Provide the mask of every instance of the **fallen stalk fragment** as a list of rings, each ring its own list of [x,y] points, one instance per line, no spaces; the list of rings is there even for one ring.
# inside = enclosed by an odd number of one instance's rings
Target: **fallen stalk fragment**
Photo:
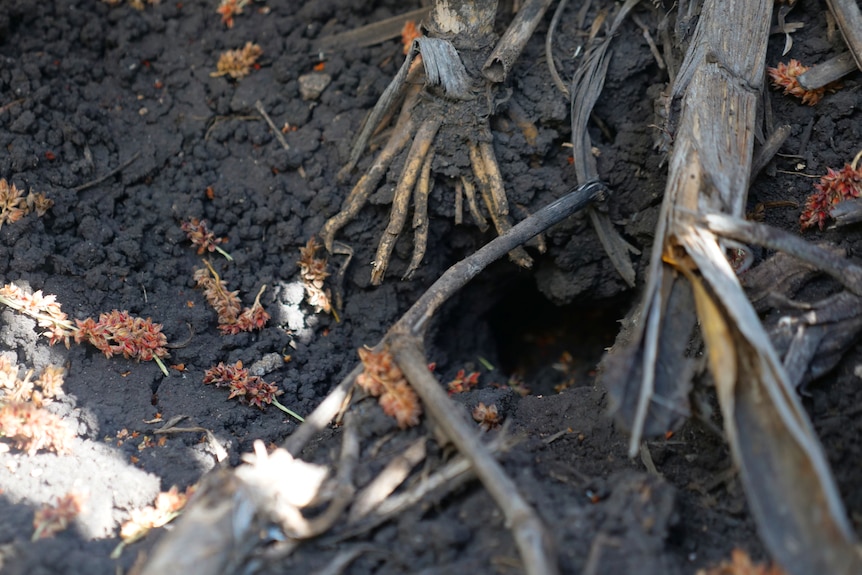
[[[304,539],[312,538],[330,529],[350,502],[353,495],[352,478],[359,456],[359,443],[355,426],[348,417],[345,424],[337,474],[331,480],[327,468],[292,458],[283,448],[269,454],[261,441],[255,442],[254,453],[243,456],[244,464],[231,471],[223,468],[205,477],[174,529],[158,541],[149,560],[135,575],[159,575],[163,573],[191,573],[207,575],[253,572],[269,559],[288,554]],[[301,511],[308,506],[322,503],[320,499],[329,500],[326,509],[309,519]]]
[[[422,502],[424,498],[434,494],[439,497],[456,490],[475,477],[472,464],[468,458],[460,454],[407,490],[389,496],[366,517],[359,517],[356,524],[351,524],[347,531],[338,534],[324,543],[338,543],[367,532],[411,507]],[[506,451],[512,444],[511,438],[504,438],[505,428],[503,433],[484,446],[490,454],[495,455],[502,451]]]
[[[277,399],[273,398],[272,401],[272,405],[273,405],[291,417],[292,417],[302,424],[305,421],[303,417],[298,414],[280,403]]]
[[[802,260],[834,278],[854,294],[862,296],[862,267],[841,256],[820,247],[793,234],[780,229],[721,214],[706,214],[701,221],[711,231],[720,236],[781,251]]]
[[[395,333],[389,336],[389,349],[423,403],[430,416],[443,432],[471,462],[475,473],[505,515],[507,525],[511,528],[527,573],[535,575],[551,575],[559,572],[554,542],[538,515],[521,496],[515,484],[505,473],[500,465],[479,440],[475,427],[469,425],[459,412],[452,409],[452,403],[437,380],[427,368],[428,361],[421,349],[421,341],[414,336]]]
[[[558,73],[553,55],[553,37],[560,18],[569,0],[560,0],[554,13],[546,35],[545,46],[545,58],[552,78],[559,91],[568,99],[570,95],[568,88]]]
[[[285,151],[289,151],[290,147],[283,135],[281,130],[277,128],[277,127],[267,112],[260,100],[255,101],[255,107],[272,130],[274,135]]]
[[[345,51],[353,48],[370,46],[399,37],[404,26],[409,21],[420,21],[429,13],[430,8],[426,7],[418,9],[345,32],[320,38],[313,43],[315,50],[322,51]]]
[[[791,133],[791,125],[785,124],[778,127],[771,133],[753,158],[750,179],[752,182],[759,173],[771,160],[779,150]]]
[[[137,151],[132,156],[117,167],[98,178],[75,187],[73,190],[77,192],[83,191],[99,184],[119,173],[128,167],[133,163],[141,156],[141,152]]]
[[[597,178],[598,174],[595,158],[592,153],[592,143],[588,129],[592,111],[602,91],[610,62],[609,52],[610,44],[620,26],[639,0],[627,0],[615,13],[607,35],[604,39],[590,46],[572,79],[569,92],[572,134],[572,158],[578,182],[582,184]],[[592,224],[600,241],[612,264],[622,279],[632,288],[635,284],[635,271],[629,253],[637,255],[641,252],[626,241],[617,231],[607,215],[591,208],[588,212]]]
[[[494,82],[503,82],[529,39],[532,35],[553,0],[527,0],[521,6],[515,17],[483,66],[482,72],[485,77]]]
[[[824,87],[833,82],[836,82],[845,76],[857,70],[858,68],[851,52],[845,52],[822,63],[811,67],[809,70],[798,76],[797,80],[802,87],[807,90],[815,90]]]
[[[834,16],[840,30],[845,41],[849,48],[858,69],[862,70],[862,13],[857,0],[827,0],[827,5]]]

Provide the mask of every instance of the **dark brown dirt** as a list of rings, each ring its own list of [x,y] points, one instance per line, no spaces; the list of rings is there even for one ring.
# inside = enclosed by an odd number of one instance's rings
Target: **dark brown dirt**
[[[159,534],[129,547],[118,561],[109,558],[123,520],[174,484],[184,489],[217,465],[214,451],[199,432],[170,436],[164,445],[145,447],[157,414],[211,430],[235,465],[256,439],[279,444],[297,426],[273,406],[262,411],[228,399],[224,390],[202,385],[203,370],[219,362],[278,360],[264,371],[284,392],[281,403],[307,414],[356,363],[356,347],[376,343],[393,321],[449,266],[490,239],[472,227],[452,224],[451,187],[439,178],[430,198],[431,230],[426,260],[410,283],[397,280],[413,249],[408,233],[399,242],[384,286],[370,287],[370,262],[386,220],[394,173],[357,218],[338,234],[357,251],[346,277],[341,323],[306,306],[298,280],[298,249],[338,210],[350,186],[335,182],[355,132],[403,60],[399,41],[322,54],[331,83],[315,101],[300,98],[298,78],[321,61],[311,42],[417,7],[416,1],[272,0],[250,4],[231,30],[221,25],[214,0],[164,0],[141,11],[91,0],[4,0],[0,19],[0,177],[47,194],[57,203],[42,219],[32,215],[0,229],[0,279],[54,294],[72,319],[121,308],[161,323],[171,343],[189,342],[172,350],[168,363],[186,366],[165,379],[154,364],[104,357],[88,346],[49,347],[32,320],[8,310],[1,312],[0,351],[36,371],[50,363],[67,365],[66,396],[48,406],[77,432],[71,455],[10,453],[0,455],[0,569],[8,574],[125,572]],[[481,388],[456,398],[461,405],[496,401],[522,441],[502,462],[557,536],[563,573],[582,573],[592,551],[598,573],[687,574],[726,558],[735,546],[764,557],[723,439],[699,421],[649,445],[660,477],[625,456],[625,437],[605,415],[605,393],[593,385],[594,367],[616,334],[616,323],[635,299],[612,269],[585,217],[577,215],[548,233],[549,254],[537,255],[534,271],[519,270],[506,261],[494,265],[443,308],[426,349],[443,382],[462,369],[481,371]],[[605,90],[595,112],[608,129],[592,131],[601,176],[614,191],[610,213],[630,240],[648,253],[664,183],[663,156],[653,149],[653,98],[666,81],[637,26],[627,23],[618,37]],[[388,555],[367,555],[354,563],[349,573],[522,572],[502,515],[477,483],[375,530],[368,540]],[[551,83],[542,52],[549,16],[539,28],[504,90],[539,130],[531,143],[508,116],[505,97],[491,123],[510,202],[534,212],[575,183],[564,144],[569,138],[568,104]],[[862,146],[859,74],[816,107],[807,107],[774,92],[768,94],[776,123],[791,123],[794,134],[752,186],[750,204],[790,199],[802,203],[813,181],[798,174],[821,174],[850,160]],[[855,527],[862,519],[859,368],[862,351],[857,345],[828,377],[811,385],[808,406],[828,452]],[[223,337],[191,274],[202,263],[178,225],[188,217],[206,218],[236,261],[211,258],[222,277],[249,305],[262,284],[269,286],[261,301],[274,318],[263,331]],[[840,35],[827,40],[827,22],[820,2],[801,0],[790,19],[805,23],[790,55],[811,63],[824,60],[841,49]],[[71,490],[88,495],[84,511],[70,529],[52,538],[31,543],[33,511]],[[260,68],[238,81],[210,77],[221,51],[240,47],[250,40],[264,48]],[[327,562],[335,550],[314,542],[266,572],[309,572]],[[570,5],[556,34],[556,55],[564,63],[583,39]],[[858,254],[862,244],[858,229],[810,233]],[[254,109],[259,98],[278,127],[289,123],[286,152]],[[799,209],[767,208],[766,222],[797,230]],[[522,398],[502,386],[516,373],[535,394]],[[391,431],[391,423],[370,417],[365,439]],[[121,172],[82,192],[75,189],[134,158]],[[323,459],[338,440],[336,432],[308,456]],[[777,63],[785,38],[774,35],[767,61]],[[564,351],[572,356],[565,374],[557,366]],[[372,160],[367,154],[350,184]],[[656,16],[644,10],[640,17],[654,25]]]

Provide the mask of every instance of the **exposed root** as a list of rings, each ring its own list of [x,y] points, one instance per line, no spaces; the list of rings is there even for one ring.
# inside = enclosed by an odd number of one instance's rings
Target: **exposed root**
[[[429,118],[424,121],[416,133],[403,170],[395,191],[389,223],[380,241],[377,253],[373,263],[371,278],[373,284],[378,285],[382,282],[394,245],[405,223],[411,194],[419,177],[422,167],[432,145],[435,136],[441,125],[441,118]]]
[[[404,274],[403,279],[409,279],[421,263],[425,253],[427,245],[429,226],[427,207],[431,184],[431,167],[434,156],[433,148],[425,158],[416,187],[414,194],[414,215],[413,219],[414,239],[414,251],[406,273]]]
[[[406,223],[412,195],[414,210],[413,216],[414,250],[402,278],[409,279],[418,268],[427,250],[429,222],[427,209],[428,197],[434,182],[435,159],[447,176],[456,178],[455,223],[462,223],[463,189],[472,218],[483,232],[489,225],[477,199],[476,186],[498,235],[512,228],[505,188],[491,140],[488,114],[493,112],[493,82],[481,76],[479,64],[489,53],[493,39],[489,26],[477,24],[473,33],[461,32],[451,41],[432,37],[447,29],[446,23],[434,20],[425,25],[429,35],[415,40],[401,69],[381,97],[359,134],[348,161],[338,178],[344,178],[355,165],[371,137],[391,115],[395,106],[406,93],[393,134],[365,174],[361,177],[344,202],[340,212],[326,222],[320,233],[325,246],[331,251],[336,233],[357,215],[394,161],[407,148],[407,139],[412,139],[394,194],[389,222],[382,236],[372,265],[371,284],[380,285],[388,269],[394,246]],[[523,267],[531,267],[532,260],[523,247],[518,247],[509,255],[512,261]],[[446,158],[470,156],[470,173],[452,173],[454,163]],[[423,70],[425,75],[424,86],[413,85]]]
[[[468,206],[472,217],[477,226],[483,232],[488,229],[488,224],[481,212],[477,201],[475,187],[473,182],[462,177],[463,189],[468,201]]]
[[[335,234],[357,215],[388,169],[394,159],[406,146],[413,135],[415,123],[410,114],[402,113],[392,135],[366,174],[361,177],[346,199],[340,212],[326,222],[321,230],[320,235],[327,250],[332,251]]]
[[[489,143],[471,143],[469,149],[472,168],[479,185],[479,189],[485,204],[489,211],[496,230],[500,234],[507,232],[512,226],[508,216],[508,203],[497,160]],[[532,267],[532,260],[523,247],[519,246],[509,253],[510,260],[523,267]]]

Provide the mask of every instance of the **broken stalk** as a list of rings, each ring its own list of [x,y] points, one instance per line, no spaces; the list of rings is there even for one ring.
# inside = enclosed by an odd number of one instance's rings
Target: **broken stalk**
[[[644,298],[629,326],[629,343],[607,358],[604,373],[620,419],[631,428],[630,455],[637,455],[643,436],[667,432],[686,414],[688,391],[696,360],[686,353],[695,327],[700,328],[723,417],[724,429],[760,535],[775,560],[791,575],[822,572],[856,574],[862,566],[854,535],[821,444],[777,354],[728,259],[729,244],[697,220],[708,219],[714,229],[726,218],[742,219],[751,169],[758,93],[761,87],[772,6],[772,0],[707,0],[671,93],[680,111],[666,189],[653,248]]]

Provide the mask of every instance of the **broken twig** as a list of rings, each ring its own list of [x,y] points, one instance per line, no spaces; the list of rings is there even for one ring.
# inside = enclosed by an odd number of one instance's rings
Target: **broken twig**
[[[141,153],[140,151],[134,153],[131,157],[117,167],[97,179],[87,182],[72,189],[75,191],[79,192],[95,186],[103,182],[117,174],[129,166],[140,157]]]
[[[805,72],[797,77],[797,81],[805,90],[815,90],[837,81],[858,69],[857,65],[852,55],[849,51],[838,55],[822,63],[811,67]]]
[[[420,397],[430,417],[465,456],[471,461],[474,471],[503,512],[512,531],[527,573],[535,575],[551,575],[559,572],[553,539],[534,510],[521,496],[515,484],[505,473],[500,465],[482,444],[478,438],[475,426],[470,425],[460,413],[452,409],[452,403],[443,388],[427,367],[428,362],[421,348],[421,340],[412,335],[396,333],[389,337],[389,349],[413,388]]]
[[[289,151],[290,147],[287,142],[282,133],[276,126],[266,111],[261,101],[257,100],[255,103],[255,107],[272,130],[284,150]]]
[[[857,0],[827,0],[827,4],[833,14],[844,39],[854,59],[858,69],[862,70],[862,13]]]
[[[336,50],[345,51],[353,48],[370,46],[399,37],[406,22],[411,21],[421,21],[429,12],[430,8],[421,8],[358,28],[334,35],[326,36],[315,41],[313,45],[316,51],[332,51]]]
[[[498,83],[505,81],[506,77],[550,5],[553,0],[526,0],[521,6],[517,14],[483,66],[482,73],[488,80]]]

